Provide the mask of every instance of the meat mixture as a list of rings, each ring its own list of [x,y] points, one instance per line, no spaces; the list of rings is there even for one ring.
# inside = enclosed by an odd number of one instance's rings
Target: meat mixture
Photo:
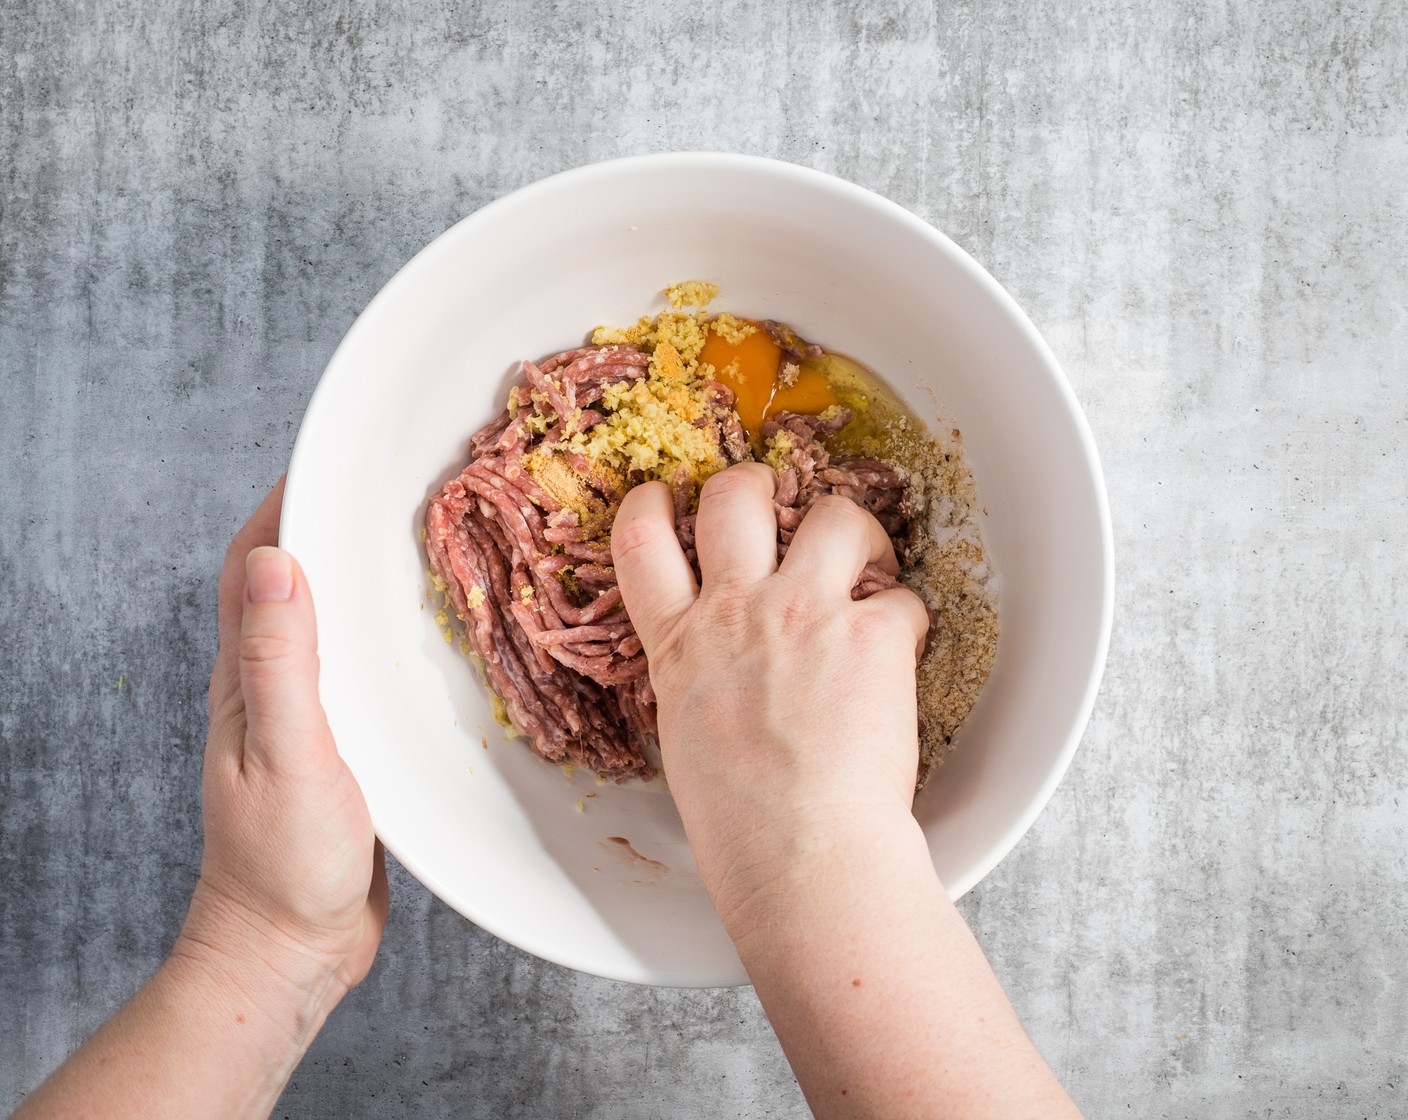
[[[635,484],[657,478],[673,487],[678,539],[697,571],[693,531],[699,488],[707,477],[733,463],[757,458],[777,469],[778,553],[781,558],[808,507],[824,494],[841,494],[873,512],[890,535],[902,564],[918,540],[922,526],[906,470],[881,460],[832,457],[821,441],[851,420],[851,410],[833,405],[815,416],[783,411],[767,417],[759,432],[744,431],[724,372],[699,361],[698,319],[666,313],[633,341],[593,345],[522,363],[524,382],[511,390],[507,409],[470,439],[468,466],[430,501],[426,519],[426,545],[432,577],[465,625],[467,642],[502,707],[501,716],[545,759],[576,763],[618,780],[654,775],[646,744],[657,734],[656,709],[645,654],[622,602],[610,552],[611,525],[623,494]],[[876,567],[863,571],[852,597],[861,598],[898,582]],[[775,330],[775,324],[726,323],[741,338],[751,329]]]

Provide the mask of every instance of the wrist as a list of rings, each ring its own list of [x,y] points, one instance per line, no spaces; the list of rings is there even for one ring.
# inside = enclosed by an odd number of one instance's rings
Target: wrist
[[[709,843],[699,862],[701,873],[724,923],[735,943],[748,940],[754,931],[775,929],[778,922],[792,921],[831,905],[838,897],[853,895],[857,883],[902,863],[933,871],[924,835],[905,804],[878,800],[864,802],[814,803],[805,810],[767,820],[766,824],[744,821],[729,831],[729,841]]]
[[[197,884],[187,917],[170,955],[173,968],[198,977],[200,982],[230,1002],[248,1006],[299,1045],[306,1045],[348,989],[338,978],[335,967],[291,938],[266,919],[202,878]]]

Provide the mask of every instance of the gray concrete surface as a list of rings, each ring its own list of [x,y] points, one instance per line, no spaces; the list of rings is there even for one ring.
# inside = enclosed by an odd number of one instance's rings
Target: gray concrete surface
[[[891,4],[615,4],[83,4],[11,0],[0,5],[0,590],[0,1109],[12,1106],[151,972],[176,932],[199,859],[198,769],[222,545],[282,468],[319,371],[356,313],[407,257],[460,216],[546,173],[618,154],[703,147],[769,154],[837,173],[888,195],[953,235],[1007,286],[1055,346],[1089,414],[1108,470],[1120,577],[1116,632],[1098,709],[1069,777],[1030,835],[963,906],[1041,1049],[1092,1117],[1395,1117],[1408,1113],[1408,880],[1404,777],[1408,516],[1408,194],[1408,26],[1394,0]],[[290,1086],[278,1114],[302,1117],[795,1117],[806,1108],[750,991],[649,991],[576,975],[513,951],[460,919],[396,869],[393,916],[374,976],[337,1011]]]

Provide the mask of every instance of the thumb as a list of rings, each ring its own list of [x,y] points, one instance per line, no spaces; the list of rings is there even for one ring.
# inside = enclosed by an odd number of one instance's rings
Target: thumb
[[[253,548],[246,558],[246,578],[240,638],[240,681],[246,715],[245,758],[274,767],[295,765],[328,738],[327,722],[318,695],[317,633],[311,593],[299,566],[291,555],[276,547]]]

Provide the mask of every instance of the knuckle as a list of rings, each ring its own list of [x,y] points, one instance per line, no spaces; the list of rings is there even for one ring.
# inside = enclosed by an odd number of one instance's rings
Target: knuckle
[[[819,612],[815,597],[805,585],[780,573],[770,581],[769,593],[760,615],[771,630],[780,635],[795,636],[814,625],[818,619]]]
[[[914,589],[903,583],[900,583],[889,589],[889,602],[893,604],[898,612],[910,612],[927,617],[927,607],[923,599]]]
[[[665,628],[654,640],[648,656],[648,669],[651,681],[657,692],[659,683],[669,680],[678,669],[688,663],[691,640],[691,633],[680,624]]]
[[[867,528],[868,513],[850,499],[839,495],[828,494],[816,499],[808,513],[809,517],[813,511],[820,513],[822,519],[842,529]]]
[[[907,626],[897,625],[898,620],[893,613],[876,604],[865,606],[851,613],[848,625],[849,633],[854,640],[866,645],[878,645],[887,644],[895,639],[902,629],[907,630]],[[906,642],[912,642],[912,638],[906,637]]]
[[[239,655],[242,666],[257,666],[272,662],[283,662],[297,655],[299,651],[298,644],[289,636],[271,631],[255,631],[241,634]]]
[[[716,499],[723,496],[756,492],[762,485],[771,493],[776,477],[772,469],[761,463],[741,463],[713,475],[706,481],[701,489],[701,500],[706,498]]]
[[[618,519],[611,532],[611,549],[613,557],[618,566],[626,566],[648,560],[659,546],[661,538],[658,525],[646,518],[630,518],[625,520]]]
[[[872,641],[897,642],[912,644],[917,630],[928,631],[928,612],[921,597],[910,588],[899,586],[857,604],[850,618],[850,630],[856,637]]]
[[[765,621],[772,612],[768,610],[768,604],[747,596],[729,593],[721,595],[716,599],[714,613],[716,619],[728,632],[739,634],[747,633],[753,626],[756,619]]]

